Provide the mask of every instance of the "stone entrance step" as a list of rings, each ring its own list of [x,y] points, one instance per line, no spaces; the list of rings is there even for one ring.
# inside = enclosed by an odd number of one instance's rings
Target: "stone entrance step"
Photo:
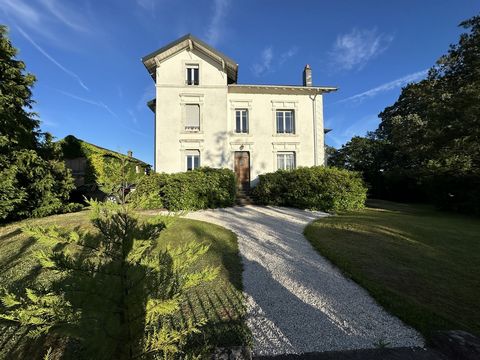
[[[249,193],[243,190],[238,190],[236,196],[236,204],[240,206],[251,205],[255,204],[249,195]]]

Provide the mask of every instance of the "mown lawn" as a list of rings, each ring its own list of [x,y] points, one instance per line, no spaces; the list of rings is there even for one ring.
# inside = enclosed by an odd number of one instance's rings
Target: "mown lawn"
[[[309,225],[305,230],[305,235],[316,249],[335,264],[349,276],[369,291],[376,300],[392,313],[424,334],[428,340],[434,330],[447,329],[462,329],[480,336],[480,219],[437,211],[425,205],[410,205],[381,201],[372,201],[366,209],[360,212],[343,214],[321,219]]]
[[[232,346],[250,343],[250,334],[244,322],[245,309],[243,303],[241,284],[242,264],[239,256],[236,236],[230,231],[215,225],[193,220],[178,219],[160,235],[157,246],[163,248],[168,245],[175,246],[194,240],[211,245],[210,249],[198,265],[211,265],[220,267],[220,274],[214,281],[192,291],[188,295],[189,300],[182,310],[185,317],[192,316],[209,320],[202,333],[190,340],[189,346],[193,348],[212,348],[216,346]],[[0,286],[14,291],[51,283],[55,276],[51,271],[41,271],[34,253],[43,247],[21,232],[21,228],[27,224],[49,225],[54,224],[71,229],[94,230],[90,224],[88,210],[83,212],[47,217],[42,219],[28,220],[0,227]],[[55,350],[54,354],[56,359],[63,352],[64,358],[78,359],[81,352],[77,343],[73,345],[57,337],[48,338],[33,342],[25,336],[25,332],[14,326],[4,324],[0,324],[0,359],[40,359],[48,347],[52,346]]]

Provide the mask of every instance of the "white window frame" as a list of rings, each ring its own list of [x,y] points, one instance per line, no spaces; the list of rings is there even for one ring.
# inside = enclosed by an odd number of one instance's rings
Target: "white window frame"
[[[235,109],[235,133],[240,134],[248,134],[249,132],[249,113],[248,109],[242,108],[237,108],[239,109]],[[238,129],[237,124],[237,114],[240,113],[240,120],[239,124],[240,126]],[[246,116],[245,117],[245,128],[243,125],[243,119],[242,115]]]
[[[186,71],[185,74],[185,84],[189,86],[198,86],[200,83],[200,69],[199,64],[185,64]],[[190,72],[192,83],[188,83],[188,76]],[[195,70],[197,70],[197,74],[198,76],[195,84]]]
[[[200,167],[201,165],[200,160],[201,162],[200,151],[198,150],[189,150],[185,151],[185,157],[186,171],[191,171],[196,169]],[[197,158],[197,162],[196,163],[195,158]]]
[[[295,111],[292,109],[287,109],[283,110],[277,109],[275,113],[275,119],[276,133],[279,134],[295,134],[296,132],[295,115]],[[291,114],[292,126],[292,131],[286,131],[286,115],[285,117],[286,112]],[[282,118],[281,120],[283,128],[282,131],[280,131],[278,119],[278,114],[282,114]]]
[[[292,170],[296,168],[296,153],[293,151],[286,151],[284,152],[277,152],[276,156],[277,164],[277,170]],[[292,160],[293,166],[289,168],[287,168],[287,157],[290,157],[288,156],[292,156]],[[279,161],[281,158],[283,162],[283,166],[279,166]]]

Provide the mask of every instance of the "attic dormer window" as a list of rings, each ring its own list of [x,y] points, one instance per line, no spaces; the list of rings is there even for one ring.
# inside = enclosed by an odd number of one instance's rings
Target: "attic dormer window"
[[[187,64],[186,67],[186,84],[189,85],[199,85],[199,65],[197,64]]]

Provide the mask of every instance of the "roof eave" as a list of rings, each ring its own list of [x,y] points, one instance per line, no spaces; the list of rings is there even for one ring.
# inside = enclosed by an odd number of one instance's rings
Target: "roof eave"
[[[142,62],[151,76],[155,81],[155,70],[157,66],[156,61],[154,59],[161,54],[178,45],[185,41],[190,40],[189,44],[178,49],[178,51],[168,55],[164,58],[166,59],[181,51],[187,47],[193,46],[194,49],[196,44],[196,48],[215,60],[224,65],[227,74],[234,82],[237,81],[238,75],[238,65],[234,60],[213,48],[201,40],[190,34],[188,34],[180,38],[149,54],[141,58]]]
[[[244,84],[229,84],[229,90],[240,89],[262,90],[280,92],[278,91],[287,92],[296,92],[308,94],[312,94],[327,93],[337,91],[339,87],[327,86],[312,86],[286,85],[266,85]]]
[[[155,106],[156,108],[156,98],[153,99],[147,102],[147,106],[149,107],[151,111],[155,113],[156,111]]]

